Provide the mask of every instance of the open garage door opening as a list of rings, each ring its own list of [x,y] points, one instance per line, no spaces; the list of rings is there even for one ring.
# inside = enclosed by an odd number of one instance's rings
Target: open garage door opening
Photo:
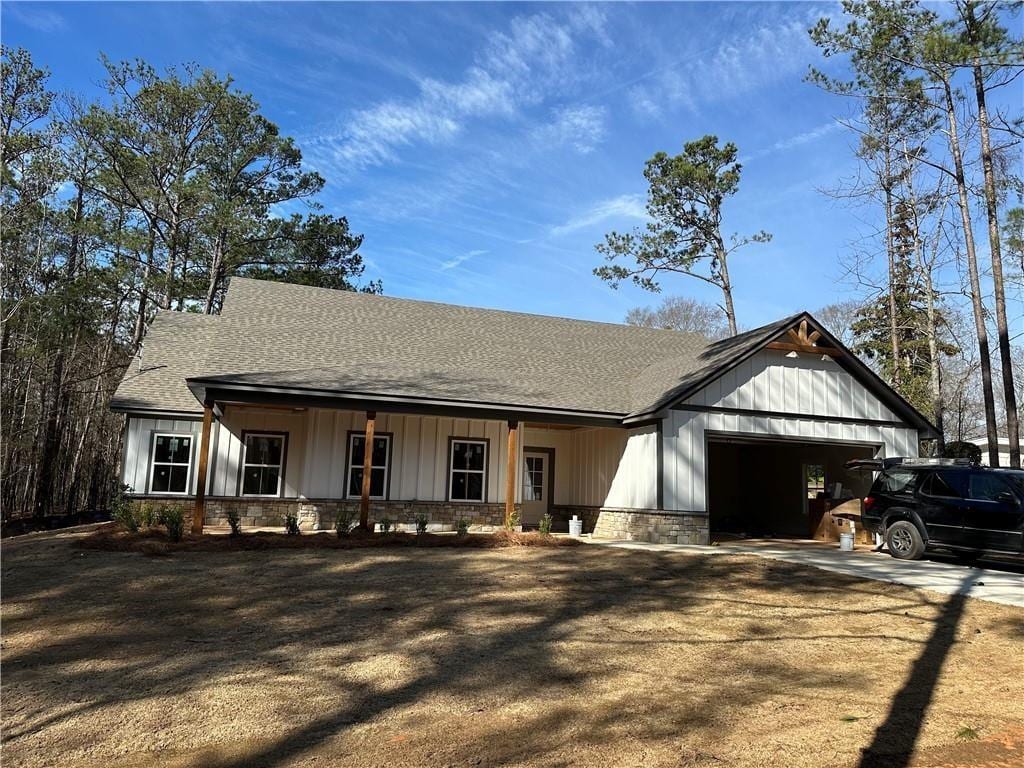
[[[868,493],[872,474],[845,470],[844,464],[851,459],[875,457],[876,446],[824,442],[769,440],[724,436],[709,437],[707,490],[711,534],[725,538],[738,535],[763,538],[828,539],[829,514],[846,500],[859,500]],[[859,510],[859,503],[845,507]]]

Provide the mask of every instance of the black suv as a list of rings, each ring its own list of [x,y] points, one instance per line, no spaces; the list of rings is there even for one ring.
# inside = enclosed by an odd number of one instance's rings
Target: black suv
[[[1024,470],[995,469],[967,464],[957,460],[887,460],[874,467],[859,461],[860,468],[882,469],[863,503],[862,524],[873,532],[882,534],[889,552],[898,559],[918,559],[931,547],[949,549],[968,557],[982,553],[1024,555]]]

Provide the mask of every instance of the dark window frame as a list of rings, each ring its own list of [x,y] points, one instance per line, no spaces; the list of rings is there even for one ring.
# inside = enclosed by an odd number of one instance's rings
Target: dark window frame
[[[243,430],[241,434],[242,450],[238,479],[238,496],[248,498],[282,498],[284,494],[290,432],[286,431],[262,430],[252,430]],[[281,460],[277,494],[248,494],[244,492],[245,469],[247,465],[247,447],[246,440],[250,436],[282,437],[282,443]]]
[[[523,455],[523,466],[519,485],[522,486],[522,478],[526,471],[525,453],[531,453],[546,454],[548,461],[547,473],[548,477],[548,501],[547,503],[549,512],[555,505],[554,499],[555,481],[555,465],[556,449],[552,447],[544,447],[524,446],[522,451]],[[521,497],[520,502],[525,502],[524,488],[520,487],[519,492]]]
[[[184,432],[153,430],[151,432],[148,468],[147,491],[149,495],[172,496],[188,496],[192,494],[193,467],[195,456],[195,435],[191,432]],[[187,468],[185,491],[157,491],[152,488],[155,476],[155,468],[157,464],[155,458],[157,442],[159,437],[176,437],[189,438],[189,458],[186,464]],[[159,462],[159,464],[167,466],[183,466],[179,463]]]
[[[348,430],[346,439],[344,484],[342,497],[346,499],[361,499],[361,493],[353,496],[349,494],[352,465],[351,465],[353,437],[365,437],[365,430]],[[383,437],[388,438],[387,461],[385,472],[384,495],[380,497],[370,496],[370,500],[390,500],[390,487],[392,476],[392,472],[394,444],[394,433],[389,431],[374,431],[374,438]],[[371,464],[372,462],[372,448],[371,450]]]
[[[489,493],[489,463],[491,455],[490,450],[490,439],[486,437],[474,437],[449,435],[448,439],[447,452],[446,491],[446,501],[458,503],[481,504],[488,503]],[[452,465],[454,445],[458,442],[484,444],[484,456],[482,476],[483,480],[481,499],[458,499],[452,498],[452,477],[454,471],[475,472],[477,470],[456,470]]]

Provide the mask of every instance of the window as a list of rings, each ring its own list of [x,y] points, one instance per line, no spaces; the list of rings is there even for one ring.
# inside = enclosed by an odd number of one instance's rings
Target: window
[[[525,464],[523,476],[524,483],[523,492],[523,501],[544,501],[545,456],[527,455],[525,459]]]
[[[245,433],[244,437],[243,494],[249,496],[279,496],[280,492],[285,452],[286,435],[276,434]]]
[[[971,473],[969,479],[969,497],[976,500],[999,501],[999,494],[1010,494],[1010,488],[1002,479],[992,474],[984,472]]]
[[[946,498],[961,498],[961,494],[957,489],[960,485],[957,478],[953,473],[945,472],[936,472],[929,476],[922,487],[922,492],[927,495]]]
[[[390,445],[390,434],[374,435],[371,459],[370,498],[384,499],[388,488]],[[349,457],[347,495],[351,497],[360,497],[362,492],[365,451],[365,434],[350,433],[348,453]]]
[[[191,459],[192,436],[172,434],[154,434],[150,493],[187,494],[189,490]]]
[[[826,485],[825,474],[825,466],[818,464],[808,464],[804,466],[806,497],[809,499],[815,499],[824,494]]]
[[[484,440],[452,439],[450,446],[450,472],[449,495],[451,500],[481,502],[485,500],[487,452],[488,443]]]
[[[893,468],[883,471],[878,477],[875,484],[875,492],[882,493],[912,493],[915,477],[914,471]]]

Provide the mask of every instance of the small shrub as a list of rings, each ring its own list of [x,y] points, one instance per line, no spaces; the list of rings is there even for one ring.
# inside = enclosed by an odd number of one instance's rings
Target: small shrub
[[[139,527],[138,520],[131,501],[126,494],[127,486],[122,486],[113,496],[111,500],[111,518],[116,522],[130,532],[137,532]]]
[[[507,518],[505,527],[509,530],[514,530],[519,526],[520,522],[520,513],[517,511],[513,511]]]
[[[144,528],[149,528],[158,524],[158,516],[152,504],[146,500],[140,503],[137,517],[139,525]]]
[[[348,536],[352,528],[355,521],[355,513],[350,510],[339,510],[336,516],[334,528],[338,538],[343,538]]]
[[[299,535],[300,531],[299,523],[297,515],[289,512],[285,516],[285,526],[286,534],[291,536],[295,535]]]
[[[957,739],[964,741],[978,740],[979,736],[978,732],[973,728],[969,726],[963,726],[958,731],[956,735]]]
[[[184,509],[181,505],[175,504],[163,507],[159,513],[158,518],[158,522],[166,528],[169,539],[174,542],[180,541],[183,538],[185,514]]]
[[[427,533],[428,517],[424,514],[420,514],[415,517],[416,533],[417,535],[421,535]]]
[[[458,519],[457,524],[457,537],[463,537],[468,535],[469,531],[470,523],[469,519],[464,517]]]
[[[542,535],[550,535],[553,521],[552,517],[549,513],[545,513],[542,517],[539,524],[539,530]]]
[[[384,516],[379,522],[381,532],[385,535],[389,534],[392,526],[392,523],[390,519]]]
[[[227,513],[227,520],[231,530],[231,535],[234,536],[240,535],[241,531],[241,519],[237,509],[233,507],[230,507]]]

